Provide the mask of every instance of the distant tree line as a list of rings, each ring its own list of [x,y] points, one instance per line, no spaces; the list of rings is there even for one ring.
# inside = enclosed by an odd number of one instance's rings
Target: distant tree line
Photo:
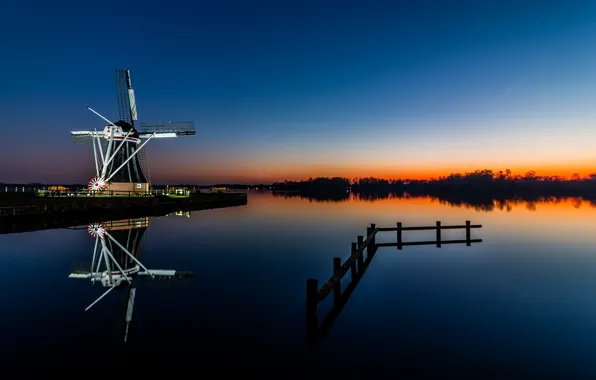
[[[287,191],[315,193],[347,193],[350,189],[350,182],[347,178],[337,177],[330,178],[326,177],[319,177],[317,178],[310,178],[304,181],[292,181],[276,182],[271,185],[271,190],[276,191]]]
[[[585,199],[596,199],[596,172],[582,178],[576,173],[569,179],[556,176],[538,176],[535,171],[530,171],[523,175],[512,175],[510,170],[495,172],[491,170],[485,169],[463,174],[457,173],[446,176],[424,180],[412,180],[408,179],[390,180],[372,177],[353,179],[338,177],[328,178],[322,177],[300,181],[285,181],[272,184],[271,189],[275,192],[297,192],[305,195],[316,196],[322,198],[329,194],[342,194],[343,199],[347,199],[349,191],[362,199],[386,198],[392,194],[408,194],[418,196],[432,196],[455,203],[460,201],[469,203],[492,204],[493,199],[502,200],[519,198],[523,199],[536,200],[548,197],[581,197]]]

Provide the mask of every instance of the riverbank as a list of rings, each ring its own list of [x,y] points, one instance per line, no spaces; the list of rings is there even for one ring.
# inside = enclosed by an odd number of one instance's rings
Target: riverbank
[[[117,219],[164,215],[176,211],[195,211],[209,209],[239,206],[247,204],[247,195],[243,193],[197,193],[190,196],[178,198],[165,196],[143,197],[37,197],[21,193],[21,196],[0,196],[0,234],[32,231],[44,229],[59,228]]]

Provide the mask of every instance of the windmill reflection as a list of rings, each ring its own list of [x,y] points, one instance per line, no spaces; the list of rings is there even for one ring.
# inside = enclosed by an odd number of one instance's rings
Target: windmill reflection
[[[134,279],[140,276],[153,280],[158,279],[175,279],[193,276],[193,272],[182,272],[174,270],[154,269],[147,269],[140,260],[142,243],[148,229],[150,217],[139,218],[89,224],[86,230],[95,241],[91,263],[73,264],[69,278],[82,279],[88,279],[93,283],[98,282],[108,289],[85,308],[86,312],[116,288],[121,289],[128,287],[128,298],[126,316],[126,328],[124,341],[127,340],[129,323],[132,319],[132,315],[136,290],[133,286]]]

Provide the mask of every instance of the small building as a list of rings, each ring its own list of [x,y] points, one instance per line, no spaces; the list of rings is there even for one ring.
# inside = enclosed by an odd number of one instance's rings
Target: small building
[[[62,192],[69,191],[69,188],[65,187],[66,186],[55,185],[53,186],[48,186],[48,191],[58,191]]]

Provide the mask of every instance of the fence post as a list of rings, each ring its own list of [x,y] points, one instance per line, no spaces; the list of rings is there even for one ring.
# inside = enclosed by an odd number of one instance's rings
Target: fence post
[[[336,286],[334,288],[334,306],[338,305],[340,300],[341,294],[341,278],[337,278]],[[337,257],[333,257],[333,270],[334,276],[336,276],[340,270],[341,266],[341,258]]]
[[[470,221],[466,221],[466,246],[470,246],[471,244],[471,236]]]
[[[306,307],[306,314],[307,334],[309,338],[317,337],[316,336],[318,325],[317,307],[318,303],[318,279],[308,279],[307,282]]]
[[[371,239],[370,244],[366,247],[370,247],[370,250],[367,250],[367,252],[374,252],[376,249],[376,224],[372,223],[370,229],[371,227],[371,232],[373,235]]]
[[[366,236],[367,248],[366,246],[367,257],[369,256],[370,250],[370,245],[369,236],[371,233],[371,229],[372,228],[368,227],[366,229]],[[364,252],[363,253],[364,255]]]
[[[359,250],[360,250],[363,243],[363,236],[359,235],[358,237],[357,235],[357,246]]]
[[[357,272],[356,261],[354,257],[357,251],[356,248],[356,243],[352,242],[351,245],[351,254],[350,259],[352,260],[351,269],[351,274],[353,280],[357,275]]]
[[[358,271],[362,270],[361,269],[362,263],[361,255],[358,253],[357,252],[357,244],[356,242],[352,242],[351,245],[351,250],[352,254],[357,254],[358,267]]]
[[[436,221],[436,247],[440,248],[441,246],[441,223],[440,221]]]
[[[367,245],[366,249],[367,253],[367,258],[374,250],[375,242],[374,235],[371,237],[370,235],[373,233],[375,224],[371,224],[371,226],[367,228],[366,237]]]
[[[397,249],[400,250],[402,249],[402,224],[401,222],[397,222]]]

